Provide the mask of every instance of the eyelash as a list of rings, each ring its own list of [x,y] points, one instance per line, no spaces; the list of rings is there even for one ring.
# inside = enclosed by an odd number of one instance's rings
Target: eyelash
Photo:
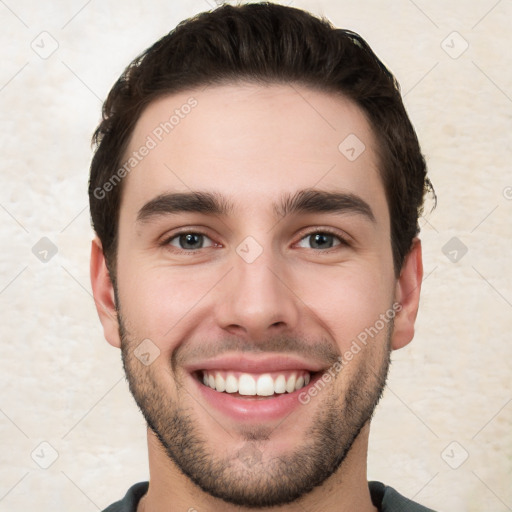
[[[347,239],[339,235],[339,233],[327,228],[322,229],[318,229],[307,232],[301,236],[297,243],[300,242],[306,238],[315,234],[325,234],[330,235],[337,239],[340,244],[325,250],[312,248],[311,250],[329,255],[333,251],[335,251],[341,247],[350,247],[351,244],[347,241]],[[207,234],[199,230],[197,231],[184,231],[175,233],[171,236],[167,238],[160,244],[165,247],[173,247],[172,251],[178,254],[194,255],[203,249],[207,249],[211,247],[197,249],[185,250],[170,246],[170,242],[180,236],[190,234],[201,235],[207,238],[211,238]]]

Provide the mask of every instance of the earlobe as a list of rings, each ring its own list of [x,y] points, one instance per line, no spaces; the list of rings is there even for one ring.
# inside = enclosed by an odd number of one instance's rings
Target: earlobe
[[[119,333],[119,329],[115,299],[114,290],[108,269],[100,240],[96,238],[92,241],[91,248],[90,270],[92,290],[97,311],[104,330],[104,336],[109,343],[114,346],[120,348],[121,344]]]
[[[414,334],[414,326],[418,311],[420,294],[423,272],[421,242],[417,237],[412,242],[412,248],[406,256],[403,264],[400,276],[396,282],[395,297],[395,301],[401,304],[401,308],[394,318],[394,326],[392,338],[392,349],[396,350],[401,348],[408,344],[413,338]]]

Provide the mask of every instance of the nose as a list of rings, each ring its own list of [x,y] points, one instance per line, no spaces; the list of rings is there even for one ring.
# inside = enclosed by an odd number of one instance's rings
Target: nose
[[[252,340],[260,340],[272,335],[295,330],[300,317],[300,300],[292,290],[290,272],[285,263],[272,255],[270,250],[265,250],[253,261],[247,260],[235,252],[232,259],[233,267],[217,292],[216,319],[219,327],[232,334]]]

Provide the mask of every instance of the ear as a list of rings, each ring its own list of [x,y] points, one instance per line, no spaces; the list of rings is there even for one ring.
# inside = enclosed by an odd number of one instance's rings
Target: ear
[[[397,313],[394,319],[394,328],[392,338],[392,349],[396,350],[401,348],[408,344],[413,338],[414,334],[414,324],[417,316],[423,272],[421,242],[418,238],[414,238],[411,249],[405,257],[400,276],[397,281],[395,292],[395,301],[401,304],[401,308]]]
[[[91,251],[90,269],[92,290],[97,311],[104,330],[104,335],[107,341],[115,347],[121,348],[121,344],[114,291],[113,287],[100,240],[96,237],[92,242]]]

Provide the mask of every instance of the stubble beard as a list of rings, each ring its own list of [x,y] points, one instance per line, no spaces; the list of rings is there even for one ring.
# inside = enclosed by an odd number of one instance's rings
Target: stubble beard
[[[372,343],[387,343],[374,367],[368,358],[362,361],[353,379],[347,383],[342,398],[334,393],[335,386],[326,387],[310,403],[323,399],[322,409],[316,407],[316,419],[304,434],[304,442],[292,452],[275,457],[265,451],[265,442],[273,433],[266,427],[245,428],[238,433],[245,443],[242,449],[234,449],[230,456],[219,457],[207,437],[208,432],[203,432],[198,427],[190,408],[184,407],[170,396],[166,387],[156,379],[151,366],[144,366],[132,353],[141,340],[134,339],[127,330],[119,310],[120,335],[122,342],[122,361],[131,392],[149,427],[157,437],[171,462],[205,493],[240,507],[257,508],[276,506],[293,503],[323,483],[339,469],[363,427],[369,422],[382,395],[386,383],[390,362],[392,322],[387,325],[386,340],[372,340]],[[301,415],[308,417],[307,405],[303,405],[284,420],[298,421]],[[364,350],[356,354],[357,358],[365,357]],[[182,391],[181,396],[185,401],[188,397],[188,393]],[[181,384],[176,381],[178,392]]]

